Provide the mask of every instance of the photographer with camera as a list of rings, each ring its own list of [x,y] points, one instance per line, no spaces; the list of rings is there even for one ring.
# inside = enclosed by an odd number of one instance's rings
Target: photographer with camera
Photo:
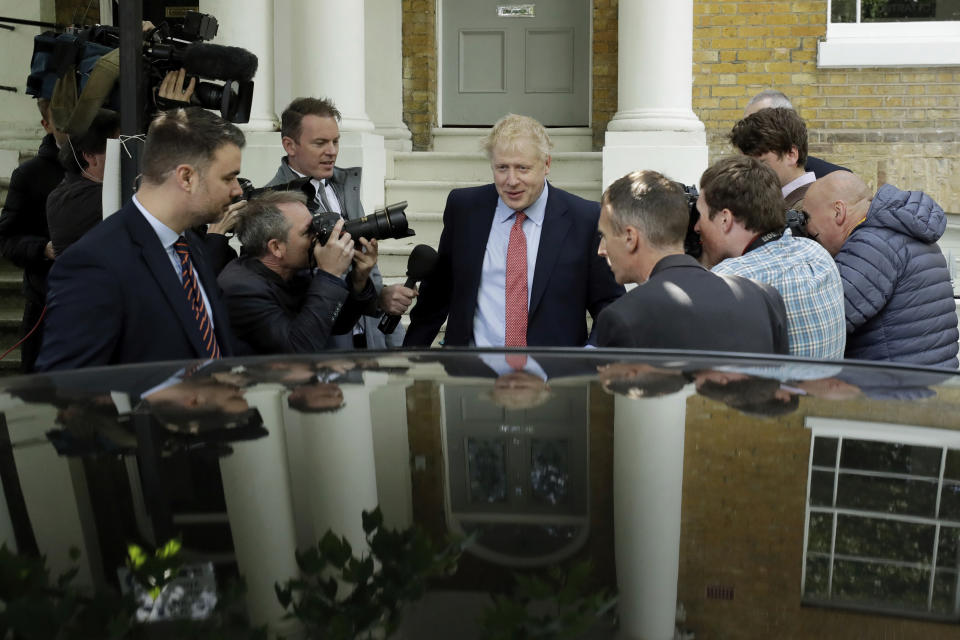
[[[376,292],[369,276],[377,260],[377,241],[358,239],[365,251],[355,250],[355,242],[348,233],[342,232],[344,220],[338,221],[323,243],[317,236],[317,230],[306,204],[306,195],[297,191],[269,191],[250,200],[242,211],[237,226],[237,232],[244,249],[244,255],[227,265],[218,278],[233,328],[241,350],[254,354],[313,353],[328,349],[330,335],[349,333],[370,301],[376,299]],[[310,272],[311,261],[317,268]],[[349,271],[346,281],[341,277]]]
[[[605,258],[619,284],[635,283],[639,285],[604,308],[596,321],[592,345],[602,347],[697,349],[762,353],[788,353],[786,310],[780,296],[772,287],[735,276],[720,276],[710,272],[682,250],[689,220],[687,197],[682,186],[655,171],[636,171],[614,181],[603,194],[598,229],[602,235],[597,254]]]
[[[287,154],[282,160],[277,173],[267,186],[286,184],[300,177],[309,177],[314,196],[308,199],[307,206],[311,213],[333,212],[348,220],[355,220],[365,216],[359,195],[362,168],[356,167],[345,169],[335,166],[339,150],[340,133],[339,128],[340,113],[330,100],[311,98],[296,98],[283,112],[281,118],[282,145]],[[391,335],[384,334],[377,327],[379,317],[384,313],[398,316],[404,313],[417,295],[416,290],[400,285],[383,286],[379,269],[375,267],[370,274],[378,295],[367,304],[351,335],[333,336],[327,348],[358,348],[381,349],[401,345],[405,334],[401,324]]]
[[[813,240],[795,236],[787,224],[786,211],[778,177],[773,170],[756,159],[746,156],[728,156],[717,161],[703,173],[696,207],[700,217],[693,229],[700,235],[703,252],[700,261],[719,275],[738,275],[775,287],[786,305],[791,355],[822,359],[843,359],[845,343],[844,298],[839,272],[829,254]]]

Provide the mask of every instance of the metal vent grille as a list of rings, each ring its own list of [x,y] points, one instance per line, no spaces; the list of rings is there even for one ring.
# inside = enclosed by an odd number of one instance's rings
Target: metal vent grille
[[[713,600],[734,600],[734,587],[727,585],[708,585],[706,588],[706,598]]]

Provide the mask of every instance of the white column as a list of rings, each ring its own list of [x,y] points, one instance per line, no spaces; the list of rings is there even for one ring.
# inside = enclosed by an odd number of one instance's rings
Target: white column
[[[254,626],[268,625],[272,632],[290,632],[296,626],[284,618],[285,612],[275,596],[274,585],[298,576],[299,572],[295,559],[296,543],[294,519],[282,408],[283,388],[278,385],[260,385],[244,394],[248,403],[259,410],[269,435],[252,441],[231,443],[233,454],[219,460],[226,503],[238,566],[247,586],[245,594],[248,614]]]
[[[356,556],[365,553],[367,548],[363,530],[361,512],[374,510],[378,503],[373,432],[369,390],[361,384],[343,384],[342,389],[345,405],[335,412],[302,414],[302,451],[306,468],[309,472],[309,485],[297,489],[306,493],[312,519],[314,543],[322,537],[328,529],[348,539]]]
[[[402,62],[402,3],[396,0],[366,0],[365,8],[366,66],[366,111],[375,124],[375,132],[385,137],[385,145],[388,149],[400,151],[412,151],[412,135],[402,118],[403,111]]]
[[[283,153],[278,132],[279,122],[275,105],[274,42],[274,0],[200,0],[200,11],[215,16],[219,25],[218,34],[211,44],[240,47],[246,49],[257,56],[258,63],[249,123],[239,125],[246,137],[241,176],[253,181],[256,186],[263,186],[275,173]]]
[[[294,98],[302,96],[325,97],[332,100],[342,114],[340,152],[337,165],[342,167],[359,166],[363,168],[361,200],[368,212],[383,205],[386,159],[383,136],[374,133],[375,128],[366,111],[366,85],[364,3],[356,1],[330,0],[285,0],[277,3],[278,63],[278,90],[287,92],[288,96],[278,95],[278,101],[285,105]]]
[[[608,126],[603,153],[603,186],[631,171],[641,169],[657,170],[686,184],[696,183],[707,164],[707,149],[704,125],[692,111],[692,72],[693,0],[660,1],[656,0],[620,0],[618,12],[618,111]]]
[[[632,400],[622,396],[615,398],[614,439],[614,518],[616,570],[619,594],[620,638],[624,640],[671,640],[674,636],[679,564],[685,411],[687,394],[680,393],[660,398]]]
[[[244,48],[257,56],[258,62],[250,121],[240,127],[246,132],[257,131],[274,132],[278,130],[278,121],[274,106],[274,91],[273,76],[274,54],[273,0],[200,0],[200,11],[215,16],[219,25],[218,34],[211,44]]]

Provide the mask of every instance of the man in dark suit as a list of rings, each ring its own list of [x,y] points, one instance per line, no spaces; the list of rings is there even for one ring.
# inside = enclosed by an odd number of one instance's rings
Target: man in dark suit
[[[195,358],[215,358],[232,354],[233,342],[229,320],[220,300],[216,278],[204,258],[201,241],[188,228],[217,221],[241,192],[238,180],[244,136],[237,127],[201,108],[175,109],[158,115],[149,128],[142,157],[142,184],[133,200],[88,233],[58,258],[50,274],[44,339],[37,370],[67,369],[101,365]]]
[[[587,340],[586,311],[596,318],[600,311],[623,293],[604,261],[596,255],[599,205],[558,189],[545,181],[550,167],[550,140],[543,126],[531,118],[511,114],[501,119],[492,129],[484,144],[493,169],[494,184],[453,190],[448,197],[435,270],[421,284],[419,300],[413,308],[404,346],[430,346],[446,319],[445,346],[582,346]]]
[[[687,200],[681,185],[654,171],[640,171],[629,174],[612,183],[603,196],[599,228],[602,238],[598,253],[607,259],[618,283],[636,282],[640,285],[606,308],[597,320],[593,343],[600,347],[687,349],[763,353],[788,353],[787,322],[784,303],[775,288],[736,276],[719,276],[708,271],[682,250],[689,218]]]

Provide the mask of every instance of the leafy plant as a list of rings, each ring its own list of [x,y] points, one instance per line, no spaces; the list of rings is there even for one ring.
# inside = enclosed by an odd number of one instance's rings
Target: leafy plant
[[[310,637],[328,640],[348,640],[373,637],[378,633],[391,634],[398,628],[403,604],[423,597],[429,577],[454,573],[459,558],[468,541],[449,540],[443,547],[434,544],[423,531],[415,526],[401,531],[384,528],[382,512],[378,508],[371,512],[362,512],[362,526],[370,551],[368,555],[355,556],[348,540],[328,530],[317,546],[295,556],[302,576],[274,586],[282,607],[292,610],[290,615],[303,623]]]
[[[127,565],[134,577],[149,594],[152,599],[157,599],[164,587],[178,576],[181,563],[178,555],[182,547],[180,539],[172,539],[156,550],[152,556],[135,544],[128,544],[128,552]]]
[[[514,574],[516,584],[510,594],[493,595],[493,606],[485,610],[481,620],[484,640],[527,640],[538,639],[561,640],[580,637],[616,604],[616,597],[608,595],[605,589],[594,592],[589,591],[589,579],[592,568],[588,560],[573,565],[567,573],[560,567],[552,567],[545,576]]]

